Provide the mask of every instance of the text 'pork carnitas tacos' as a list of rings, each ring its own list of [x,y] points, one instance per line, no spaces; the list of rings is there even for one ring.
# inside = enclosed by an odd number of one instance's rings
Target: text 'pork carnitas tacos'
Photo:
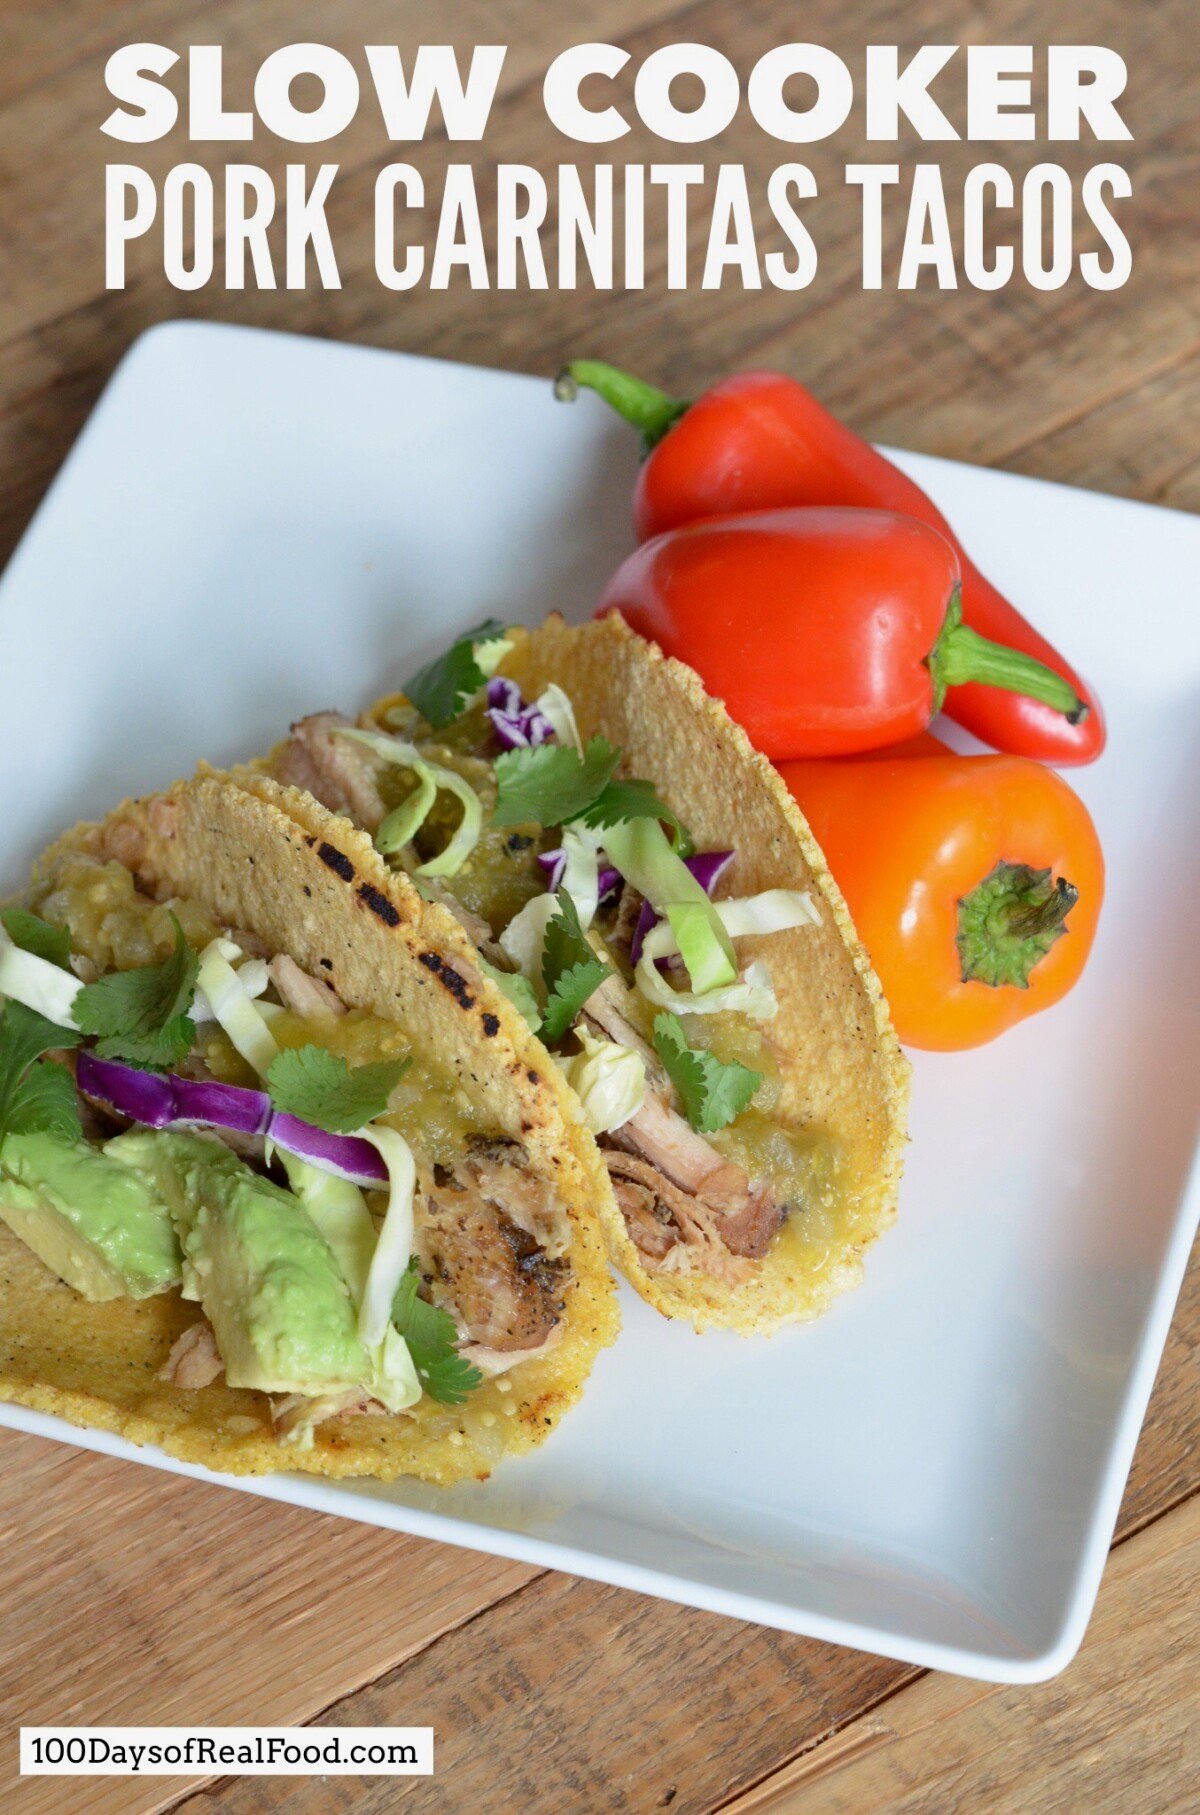
[[[174,1455],[234,1473],[296,1468],[333,1475],[416,1476],[442,1483],[486,1474],[499,1459],[539,1443],[578,1396],[598,1349],[616,1334],[615,1302],[595,1210],[605,1184],[589,1142],[562,1112],[563,1084],[544,1052],[474,963],[430,934],[424,904],[391,876],[368,840],[304,796],[264,786],[265,799],[208,777],[116,811],[105,823],[70,832],[41,861],[22,903],[3,912],[0,944],[0,1396],[161,1446]]]
[[[876,981],[817,847],[779,778],[692,674],[610,617],[572,629],[555,617],[535,633],[482,624],[355,724],[334,712],[304,718],[266,761],[236,775],[241,786],[261,789],[263,772],[304,790],[367,832],[401,879],[459,923],[461,943],[553,1051],[601,1148],[611,1185],[602,1209],[612,1255],[643,1297],[668,1315],[755,1332],[816,1314],[860,1275],[860,1254],[895,1216],[908,1076]]]

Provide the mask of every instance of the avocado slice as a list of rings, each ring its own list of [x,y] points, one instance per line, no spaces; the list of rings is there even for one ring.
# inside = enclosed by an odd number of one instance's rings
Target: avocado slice
[[[151,1178],[136,1173],[90,1144],[43,1133],[7,1136],[0,1159],[0,1218],[52,1271],[89,1301],[98,1302],[124,1296],[141,1299],[178,1286],[181,1276],[181,1251],[169,1209]]]
[[[152,1181],[169,1205],[183,1250],[183,1297],[198,1300],[214,1330],[229,1386],[282,1394],[320,1395],[354,1388],[370,1376],[370,1361],[357,1333],[355,1309],[334,1253],[294,1194],[257,1174],[218,1141],[184,1133],[133,1131],[107,1144],[105,1152]]]

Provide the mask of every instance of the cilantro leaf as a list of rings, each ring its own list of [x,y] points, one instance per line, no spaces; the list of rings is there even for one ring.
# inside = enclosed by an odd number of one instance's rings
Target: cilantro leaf
[[[19,1077],[27,1067],[46,1052],[71,1048],[79,1044],[81,1036],[77,1031],[60,1026],[23,1004],[9,999],[0,1018],[0,1093],[4,1088],[4,1081],[8,1076]]]
[[[612,967],[599,957],[583,932],[574,901],[564,889],[557,892],[558,912],[547,924],[544,940],[542,974],[547,993],[540,1034],[544,1042],[551,1043],[561,1038],[573,1024],[584,1004],[604,980],[612,974]]]
[[[379,1062],[351,1068],[344,1057],[312,1044],[280,1052],[267,1071],[267,1087],[276,1109],[334,1134],[351,1134],[385,1113],[392,1090],[411,1062],[411,1058]]]
[[[106,975],[79,991],[73,1010],[78,1027],[86,1035],[98,1036],[97,1055],[152,1069],[164,1069],[185,1059],[196,1035],[189,1013],[195,992],[198,958],[187,943],[177,917],[170,915],[176,934],[174,951],[160,963]]]
[[[663,802],[650,782],[638,779],[614,779],[609,781],[600,794],[579,816],[583,824],[596,831],[639,818],[652,818],[666,823],[671,827],[673,845],[681,858],[694,853],[694,841],[674,811]]]
[[[476,660],[474,650],[476,644],[504,634],[504,627],[498,620],[489,619],[460,636],[446,653],[430,662],[404,683],[402,692],[432,728],[441,729],[459,715],[466,701],[483,687],[486,677]]]
[[[30,1067],[11,1098],[5,1134],[52,1133],[70,1140],[79,1140],[82,1131],[77,1091],[73,1076],[64,1065],[43,1059]]]
[[[78,1138],[80,1127],[74,1081],[64,1067],[42,1059],[42,1054],[78,1045],[79,1034],[61,1027],[22,1004],[9,1000],[0,1015],[0,1146],[8,1133],[56,1132]]]
[[[391,1316],[394,1326],[407,1343],[414,1365],[427,1393],[440,1403],[455,1405],[463,1403],[469,1392],[482,1383],[483,1375],[457,1352],[457,1330],[450,1314],[418,1297],[417,1263],[414,1257],[402,1279],[394,1299]]]
[[[499,793],[491,819],[498,826],[534,823],[555,827],[579,816],[599,798],[611,780],[621,754],[600,735],[590,739],[583,757],[567,745],[553,743],[503,753],[494,764]]]
[[[682,1022],[673,1013],[662,1013],[655,1018],[653,1033],[655,1049],[679,1095],[687,1119],[693,1128],[702,1133],[714,1133],[735,1119],[749,1104],[762,1082],[762,1075],[737,1062],[723,1063],[711,1051],[690,1048]]]
[[[29,911],[12,906],[0,912],[0,921],[15,946],[64,969],[69,969],[70,949],[70,934],[66,929],[55,927]]]

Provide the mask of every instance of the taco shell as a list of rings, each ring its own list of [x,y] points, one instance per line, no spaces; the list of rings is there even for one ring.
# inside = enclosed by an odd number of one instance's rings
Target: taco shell
[[[273,1431],[264,1395],[216,1384],[186,1391],[157,1377],[175,1340],[196,1318],[196,1307],[175,1292],[89,1304],[54,1276],[8,1229],[0,1225],[0,1398],[159,1447],[181,1460],[234,1474],[296,1469],[329,1476],[417,1477],[440,1484],[485,1477],[499,1460],[540,1444],[579,1396],[599,1350],[616,1336],[618,1317],[599,1221],[609,1194],[601,1160],[554,1065],[504,997],[478,972],[472,949],[448,914],[422,901],[406,877],[392,874],[367,838],[305,796],[254,776],[237,786],[209,774],[147,800],[124,803],[102,825],[80,825],[40,860],[24,903],[38,911],[69,898],[73,878],[119,874],[96,866],[122,864],[152,900],[243,930],[333,985],[344,1004],[397,1023],[416,1049],[434,1053],[485,1133],[505,1136],[525,1146],[530,1172],[552,1184],[568,1215],[570,1275],[560,1339],[501,1377],[487,1380],[459,1407],[424,1398],[408,1413],[345,1413],[316,1426],[310,1449],[282,1444]],[[107,922],[82,906],[72,934],[77,951],[104,943]]]
[[[642,1297],[668,1316],[753,1334],[817,1315],[861,1277],[863,1253],[895,1219],[906,1132],[909,1068],[894,1034],[880,986],[851,922],[844,900],[802,815],[775,770],[690,669],[632,632],[617,614],[573,628],[556,616],[528,635],[518,631],[503,669],[531,700],[553,682],[570,696],[583,739],[600,733],[623,752],[622,771],[648,779],[689,828],[699,849],[735,850],[720,893],[740,897],[775,888],[807,890],[820,912],[820,924],[739,942],[739,955],[768,958],[780,1011],[765,1027],[780,1068],[782,1088],[775,1118],[794,1131],[814,1131],[836,1157],[836,1180],[825,1204],[807,1207],[788,1221],[748,1280],[734,1285],[697,1272],[650,1271],[631,1240],[611,1191],[602,1199],[601,1214],[614,1260]]]

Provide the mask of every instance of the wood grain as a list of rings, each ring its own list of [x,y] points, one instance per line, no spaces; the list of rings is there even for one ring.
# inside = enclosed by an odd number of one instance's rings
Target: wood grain
[[[923,1676],[839,1735],[722,1806],[723,1815],[945,1815],[952,1811],[986,1809],[990,1815],[1026,1815],[1027,1811],[1120,1810],[1123,1815],[1165,1815],[1194,1810],[1200,1754],[1200,1619],[1188,1588],[1200,1573],[1200,1498],[1194,1498],[1122,1546],[1113,1557],[1081,1655],[1066,1676],[1051,1684],[1027,1688],[993,1688],[942,1675]]]
[[[550,1574],[505,1604],[326,1712],[330,1724],[433,1723],[438,1734],[438,1777],[407,1789],[405,1803],[418,1813],[474,1808],[489,1787],[496,1806],[539,1814],[571,1807],[640,1810],[669,1805],[673,1812],[709,1810],[763,1777],[762,1759],[792,1760],[826,1738],[853,1731],[866,1711],[921,1675],[908,1666],[690,1611]],[[1200,1449],[1200,1401],[1192,1342],[1200,1268],[1194,1268],[1188,1284],[1193,1317],[1185,1317],[1150,1410],[1119,1530],[1136,1531],[1183,1493],[1195,1493]],[[204,1800],[226,1815],[262,1815],[278,1809],[320,1815],[320,1787],[259,1780],[224,1784]],[[352,1806],[370,1815],[389,1806],[384,1781],[362,1784]],[[1189,1603],[1189,1559],[1184,1557],[1176,1586],[1181,1602]],[[1191,1641],[1200,1649],[1200,1614],[1192,1607]],[[188,1815],[200,1815],[199,1801],[184,1805]]]
[[[745,71],[760,51],[797,35],[787,0],[581,0],[568,11],[525,0],[454,0],[436,19],[416,0],[353,0],[322,15],[305,0],[73,0],[56,8],[15,0],[0,14],[0,559],[13,545],[119,356],[139,330],[174,314],[202,314],[548,373],[570,352],[600,352],[689,395],[731,366],[769,362],[797,371],[858,429],[909,446],[1192,508],[1200,501],[1200,246],[1195,230],[1198,46],[1191,0],[1130,9],[1119,0],[1059,0],[1051,26],[1040,0],[812,0],[802,34],[842,52],[857,72],[865,42],[1076,42],[1110,44],[1127,58],[1133,147],[1055,146],[1051,155],[1077,171],[1115,151],[1133,174],[1134,275],[1122,293],[1002,291],[861,291],[858,208],[839,178],[844,162],[886,155],[863,141],[860,104],[837,143],[807,153],[822,190],[809,219],[822,253],[817,281],[804,294],[667,291],[657,235],[642,292],[387,294],[371,270],[371,192],[378,167],[396,156],[416,164],[436,196],[447,161],[473,162],[486,204],[494,161],[589,163],[545,122],[539,76],[555,51],[586,38],[618,39],[634,56],[680,38],[717,45]],[[0,1808],[145,1811],[177,1803],[195,1814],[392,1808],[381,1780],[224,1782],[197,1796],[184,1780],[15,1783],[11,1737],[20,1719],[426,1721],[438,1726],[439,1777],[402,1792],[413,1809],[761,1810],[796,1791],[814,1808],[1175,1809],[1194,1778],[1183,1667],[1195,1671],[1195,1534],[1200,1448],[1200,1269],[1192,1267],[1122,1506],[1119,1548],[1087,1649],[1062,1684],[1027,1692],[981,1691],[880,1660],[249,1499],[1,1433],[0,1524],[8,1570],[0,1671]],[[104,58],[122,41],[224,42],[234,105],[259,57],[280,43],[314,37],[343,47],[431,38],[509,43],[509,59],[485,146],[388,147],[370,110],[318,157],[341,165],[330,214],[344,281],[340,291],[178,294],[141,251],[125,292],[102,291],[102,163],[125,155],[158,171],[189,153],[180,140],[127,152],[102,139]],[[741,119],[717,146],[675,152],[637,128],[604,158],[745,162],[753,194],[784,153]],[[981,147],[902,145],[886,157],[937,159],[950,195]],[[246,154],[275,172],[302,154],[263,137]],[[1034,153],[1015,144],[1000,151],[1019,175]]]
[[[0,1669],[0,1775],[10,1777],[18,1727],[23,1723],[96,1725],[293,1723],[309,1718],[354,1683],[366,1681],[537,1578],[529,1567],[439,1546],[77,1451],[7,1431],[0,1446],[0,1546],[7,1566]],[[186,1791],[180,1780],[30,1778],[0,1790],[4,1815],[57,1815],[76,1810],[105,1815],[151,1808]]]
[[[331,1724],[418,1721],[436,1728],[436,1776],[407,1786],[403,1803],[414,1815],[471,1810],[697,1811],[763,1774],[766,1763],[831,1730],[915,1672],[861,1653],[830,1647],[552,1574],[463,1631],[428,1648],[410,1664],[324,1712]],[[324,1815],[327,1789],[317,1781],[227,1780],[219,1790],[182,1802],[187,1815],[215,1806],[225,1815],[286,1809],[289,1815]],[[362,1781],[350,1806],[367,1815],[393,1807],[394,1790],[387,1779]]]
[[[1190,226],[1197,65],[1188,0],[1131,12],[1109,0],[1072,0],[1072,22],[1084,39],[1122,48],[1135,75],[1127,106],[1137,141],[1132,228],[1138,257],[1126,290],[1105,296],[1077,284],[1044,296],[1018,285],[998,293],[861,291],[858,207],[840,177],[845,162],[881,153],[863,139],[859,107],[834,146],[813,146],[810,161],[822,188],[811,218],[822,256],[817,282],[803,295],[664,289],[662,239],[651,249],[646,290],[629,294],[418,290],[396,297],[378,286],[372,268],[371,191],[378,168],[398,153],[372,128],[370,112],[321,153],[342,166],[329,211],[343,277],[340,291],[182,294],[169,289],[146,245],[127,291],[102,294],[102,207],[98,175],[99,51],[0,108],[0,142],[22,147],[21,218],[39,222],[36,258],[10,248],[0,353],[0,450],[15,479],[0,504],[0,552],[11,545],[116,359],[138,330],[173,313],[209,315],[550,372],[569,351],[603,351],[687,394],[731,364],[775,360],[804,375],[835,409],[874,436],[973,460],[1001,460],[1178,364],[1200,347],[1200,248]],[[621,39],[635,58],[679,35],[678,16],[687,17],[687,35],[729,51],[741,67],[791,33],[787,0],[764,0],[750,10],[711,0],[683,9],[599,0],[567,21],[515,0],[505,0],[510,59],[484,147],[449,146],[435,134],[403,152],[437,194],[449,158],[477,165],[485,204],[494,161],[522,161],[549,172],[567,152],[542,112],[537,71],[582,29]],[[806,31],[860,66],[862,43],[1045,38],[1038,0],[985,0],[964,20],[961,0],[871,0],[853,11],[833,0],[819,0],[806,12]],[[283,41],[301,13],[294,0],[225,0],[206,14],[210,41],[225,36],[232,81],[242,84],[263,46]],[[741,118],[708,157],[744,161],[756,196],[781,150]],[[339,9],[338,44],[361,43],[378,23],[379,0]],[[618,147],[622,161],[668,161],[672,151],[637,126]],[[980,149],[966,143],[936,147],[950,196]],[[255,159],[276,172],[295,151],[264,139],[253,146]],[[1096,160],[1096,146],[1055,146],[1055,155],[1076,172]],[[119,21],[97,24],[89,0],[90,31],[107,47],[124,37]],[[420,15],[412,5],[389,12],[393,38]],[[145,149],[154,168],[180,155],[176,141]],[[1031,154],[1020,145],[1003,148],[1018,173]],[[456,5],[463,43],[477,12]],[[895,151],[902,162],[920,149],[904,142]],[[587,169],[586,147],[568,150]]]
[[[1136,496],[1148,502],[1193,511],[1200,509],[1200,355],[1194,355],[1137,385],[1066,426],[1050,430],[1020,449],[1006,464],[1037,477],[1070,476],[1071,482],[1094,490]]]

